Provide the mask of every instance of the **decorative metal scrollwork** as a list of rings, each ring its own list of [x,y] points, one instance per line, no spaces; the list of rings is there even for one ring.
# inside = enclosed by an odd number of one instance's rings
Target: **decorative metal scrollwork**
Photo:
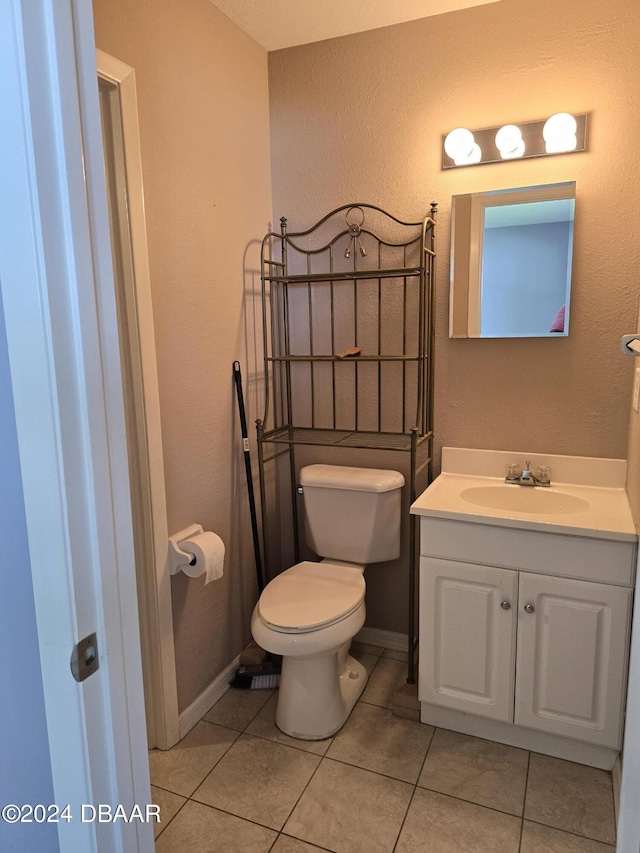
[[[350,208],[345,215],[345,220],[349,228],[350,237],[350,241],[345,251],[345,258],[349,258],[353,249],[355,251],[359,251],[363,258],[367,254],[360,240],[361,228],[364,222],[365,217],[364,212],[361,207],[355,206]],[[353,221],[356,216],[359,211],[361,218],[359,222]]]

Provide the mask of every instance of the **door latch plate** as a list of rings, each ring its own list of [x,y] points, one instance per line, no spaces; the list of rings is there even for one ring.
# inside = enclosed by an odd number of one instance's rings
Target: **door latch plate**
[[[78,642],[73,651],[71,658],[71,670],[76,681],[81,682],[85,680],[99,668],[99,661],[97,639],[95,632]]]

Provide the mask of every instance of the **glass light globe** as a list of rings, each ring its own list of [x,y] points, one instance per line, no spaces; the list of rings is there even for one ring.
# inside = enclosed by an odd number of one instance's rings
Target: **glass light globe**
[[[462,159],[465,163],[467,158],[473,150],[474,142],[474,137],[471,131],[465,128],[456,128],[449,133],[445,139],[444,146],[445,153],[458,164],[457,161]]]
[[[454,162],[456,166],[470,165],[475,164],[480,162],[482,158],[482,152],[480,146],[474,142],[470,151],[466,154],[455,158]]]
[[[520,128],[515,125],[505,125],[496,133],[495,142],[503,158],[508,158],[520,156],[524,153],[524,145]]]
[[[525,152],[525,143],[523,139],[520,139],[518,143],[510,150],[501,150],[500,152],[502,159],[515,159],[523,156]]]
[[[551,154],[567,152],[576,150],[577,145],[577,136],[574,134],[545,142],[545,149],[547,154]]]
[[[543,135],[546,145],[546,149],[548,153],[554,153],[565,151],[574,150],[577,144],[576,139],[577,122],[573,116],[567,113],[557,113],[550,117],[545,123],[543,130]]]
[[[461,162],[456,162],[457,165],[474,164],[479,163],[481,159],[482,155],[480,146],[476,143],[474,143],[471,150],[465,159]]]

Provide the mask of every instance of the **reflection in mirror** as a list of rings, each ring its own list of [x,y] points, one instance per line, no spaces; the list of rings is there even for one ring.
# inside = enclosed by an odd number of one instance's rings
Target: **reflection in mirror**
[[[459,195],[452,198],[450,333],[451,338],[555,337],[568,335],[575,198],[575,182]]]

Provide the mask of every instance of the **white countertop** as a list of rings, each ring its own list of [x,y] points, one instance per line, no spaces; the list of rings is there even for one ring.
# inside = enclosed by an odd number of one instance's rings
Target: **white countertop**
[[[552,465],[552,484],[550,488],[506,485],[503,477],[480,476],[476,473],[460,473],[459,455],[455,449],[448,449],[450,454],[443,454],[443,464],[449,459],[457,472],[444,471],[417,499],[411,507],[411,513],[422,516],[441,518],[485,524],[625,541],[637,541],[637,535],[625,489],[620,486],[566,483],[553,483],[554,456],[545,457],[545,463]],[[575,498],[585,502],[576,511],[544,512],[530,512],[523,508],[529,499],[521,493],[534,491],[558,495],[551,499],[561,504],[561,496],[567,496],[567,503],[571,504]],[[483,488],[481,495],[490,496],[489,488],[500,490],[501,500],[509,501],[512,489],[514,506],[508,508],[490,507],[471,501],[463,496],[467,489]],[[490,454],[503,457],[503,453],[465,450],[466,454]],[[537,494],[533,496],[538,511],[546,496]],[[595,481],[602,483],[603,479],[599,475]],[[516,454],[508,454],[510,460]]]

